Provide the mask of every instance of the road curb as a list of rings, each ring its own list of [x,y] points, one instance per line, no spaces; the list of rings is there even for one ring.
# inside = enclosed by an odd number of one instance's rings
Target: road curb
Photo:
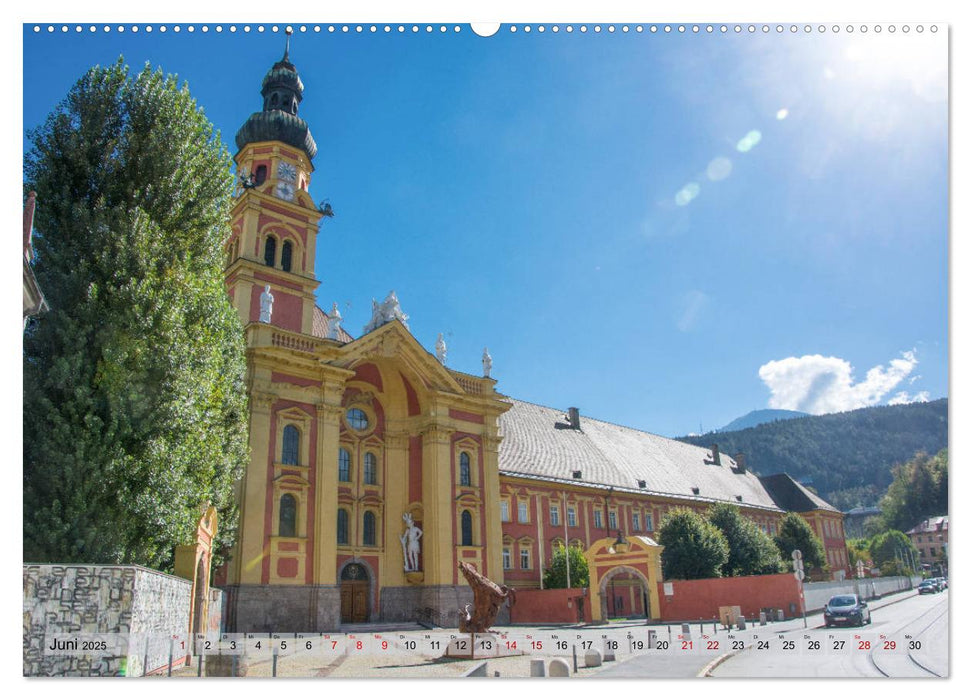
[[[729,659],[745,650],[741,649],[725,653],[717,658],[710,662],[699,671],[695,676],[699,678],[706,677],[711,677],[711,673],[720,665]]]

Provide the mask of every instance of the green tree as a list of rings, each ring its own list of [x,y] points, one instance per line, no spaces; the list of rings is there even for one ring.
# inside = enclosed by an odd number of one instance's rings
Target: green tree
[[[668,513],[659,525],[658,542],[664,547],[661,558],[664,579],[695,579],[720,577],[722,570],[729,558],[729,545],[721,531],[696,512],[685,508],[675,508]]]
[[[865,539],[853,539],[846,542],[848,554],[848,561],[850,566],[854,571],[858,561],[863,561],[864,565],[872,559],[869,549],[869,541]]]
[[[907,535],[897,530],[889,530],[875,537],[870,544],[869,550],[875,566],[880,569],[883,575],[893,575],[889,571],[898,572],[902,567],[911,568],[912,564],[919,561],[919,554]]]
[[[41,127],[28,134],[33,146],[25,159],[25,187],[38,193],[35,273],[52,310],[39,318],[24,338],[24,558],[28,561],[131,563],[170,569],[175,545],[192,542],[200,505],[210,501],[219,511],[217,554],[234,540],[237,516],[232,489],[247,458],[245,352],[241,324],[225,293],[222,265],[233,187],[228,153],[185,87],[149,66],[134,76],[120,58],[113,66],[89,69]]]
[[[880,503],[884,527],[887,529],[910,530],[925,518],[948,513],[948,453],[946,448],[931,457],[924,453],[918,453],[909,461],[893,468],[894,479]]]
[[[543,582],[545,588],[567,588],[567,556],[569,556],[570,582],[570,587],[575,588],[589,587],[589,567],[582,550],[578,547],[572,546],[568,548],[561,546],[553,550],[551,563],[548,568],[544,571]]]
[[[785,570],[783,562],[771,537],[762,531],[754,522],[743,516],[739,507],[726,503],[720,503],[711,507],[707,515],[708,521],[722,532],[729,546],[729,557],[721,571],[723,576],[742,576],[780,573]]]
[[[780,524],[779,532],[774,539],[781,556],[785,561],[789,562],[793,551],[798,548],[802,553],[807,576],[812,568],[824,568],[826,564],[825,553],[822,543],[814,533],[806,520],[796,513],[790,511],[783,518]]]

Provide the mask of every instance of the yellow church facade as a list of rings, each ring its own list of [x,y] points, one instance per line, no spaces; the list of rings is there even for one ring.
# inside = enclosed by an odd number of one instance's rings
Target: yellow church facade
[[[458,372],[415,340],[393,292],[372,309],[372,319],[356,339],[344,329],[337,305],[327,313],[316,304],[318,236],[331,212],[315,205],[309,191],[317,148],[307,124],[297,115],[304,87],[287,54],[268,71],[261,86],[263,105],[236,133],[239,190],[232,213],[232,234],[225,247],[227,291],[244,324],[248,371],[250,461],[237,488],[240,513],[237,542],[214,582],[227,592],[227,629],[235,631],[330,631],[355,621],[421,621],[456,627],[458,610],[472,600],[457,564],[464,560],[495,582],[538,588],[553,548],[567,541],[585,547],[622,532],[649,539],[665,511],[680,505],[701,509],[715,501],[732,501],[770,533],[785,512],[741,461],[681,443],[597,421],[582,420],[575,408],[567,415],[497,394],[488,356],[484,356],[482,376]],[[626,578],[627,611],[650,616],[657,593]]]

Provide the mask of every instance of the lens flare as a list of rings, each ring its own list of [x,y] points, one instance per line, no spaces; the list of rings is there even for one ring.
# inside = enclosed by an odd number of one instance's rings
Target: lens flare
[[[684,186],[675,196],[675,203],[679,206],[685,206],[698,196],[700,192],[700,186],[696,183],[692,182]]]
[[[717,181],[725,179],[731,174],[733,166],[732,163],[728,158],[719,156],[711,160],[706,169],[706,174],[709,180],[713,181]]]
[[[737,143],[736,148],[739,152],[748,152],[753,148],[761,141],[762,135],[760,131],[756,130],[751,130]]]

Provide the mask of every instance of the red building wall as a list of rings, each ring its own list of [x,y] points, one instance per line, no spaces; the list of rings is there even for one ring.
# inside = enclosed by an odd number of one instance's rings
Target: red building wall
[[[576,623],[580,621],[579,615],[582,608],[588,621],[590,607],[588,596],[584,596],[584,589],[554,589],[517,591],[515,604],[511,609],[510,621],[514,624],[541,623]],[[582,600],[582,605],[577,603]]]
[[[758,619],[759,612],[764,608],[782,609],[787,617],[801,615],[799,588],[798,583],[792,574],[777,574],[773,575],[691,580],[677,580],[668,582],[673,588],[673,595],[665,595],[664,582],[658,584],[662,620],[680,620],[717,619],[719,606],[740,606],[747,620]]]

